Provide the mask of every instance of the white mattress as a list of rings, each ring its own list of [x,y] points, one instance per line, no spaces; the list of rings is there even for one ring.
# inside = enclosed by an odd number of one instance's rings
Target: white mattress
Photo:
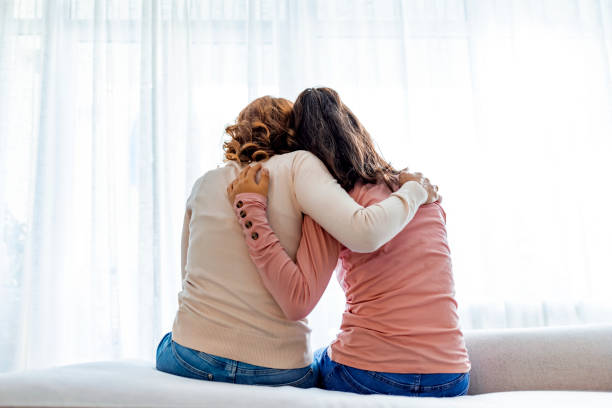
[[[82,364],[35,371],[5,374],[0,375],[0,406],[37,407],[209,407],[288,407],[292,408],[307,407],[493,407],[553,407],[558,408],[569,407],[612,408],[612,392],[547,391],[526,391],[500,392],[445,399],[395,397],[391,396],[366,396],[315,389],[306,390],[289,387],[276,388],[240,385],[194,380],[175,376],[156,371],[151,362],[119,361]]]

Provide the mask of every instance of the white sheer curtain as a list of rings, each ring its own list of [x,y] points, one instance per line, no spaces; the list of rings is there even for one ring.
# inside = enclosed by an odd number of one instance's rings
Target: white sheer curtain
[[[179,240],[185,199],[196,177],[222,162],[223,129],[252,98],[268,94],[294,99],[304,87],[323,85],[336,88],[375,138],[383,154],[396,165],[421,170],[442,188],[464,328],[532,326],[612,321],[612,213],[606,209],[612,198],[612,0],[572,0],[269,1],[263,0],[0,0],[0,371],[92,360],[132,357],[152,359],[159,337],[171,327],[180,283]],[[311,317],[314,347],[322,345],[336,332],[344,300],[335,282]]]

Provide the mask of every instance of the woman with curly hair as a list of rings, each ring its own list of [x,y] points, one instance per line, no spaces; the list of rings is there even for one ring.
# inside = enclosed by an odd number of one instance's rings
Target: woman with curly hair
[[[289,385],[306,388],[314,385],[315,377],[311,367],[312,355],[309,344],[310,329],[304,319],[289,319],[267,289],[250,257],[242,236],[242,230],[249,231],[249,239],[256,242],[260,237],[252,228],[249,211],[241,209],[243,202],[234,203],[245,223],[238,225],[234,220],[234,210],[227,200],[226,186],[245,169],[255,172],[262,167],[275,181],[266,189],[269,200],[269,220],[287,254],[294,259],[301,236],[303,214],[307,214],[351,250],[361,252],[373,251],[388,241],[411,220],[419,206],[428,199],[427,183],[421,180],[407,182],[386,200],[366,208],[356,203],[329,172],[324,164],[312,153],[300,150],[291,126],[292,103],[285,99],[266,96],[251,102],[239,115],[235,123],[225,130],[231,138],[224,146],[227,165],[206,173],[196,181],[186,204],[182,241],[182,291],[178,294],[179,305],[172,331],[163,338],[157,349],[157,368],[168,373],[199,379],[257,385]]]

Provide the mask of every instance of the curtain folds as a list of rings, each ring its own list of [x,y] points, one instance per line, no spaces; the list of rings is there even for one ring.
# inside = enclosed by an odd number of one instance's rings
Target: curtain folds
[[[251,99],[267,94],[293,99],[307,86],[329,86],[336,89],[374,137],[383,155],[397,166],[422,171],[440,186],[446,212],[463,328],[512,327],[592,323],[611,320],[612,212],[605,210],[612,197],[612,79],[612,1],[424,0],[333,1],[255,0],[0,0],[0,371],[124,357],[152,359],[160,336],[171,328],[180,286],[180,236],[185,200],[196,177],[222,163],[223,129]],[[314,347],[324,345],[337,331],[344,298],[334,282],[311,317]]]

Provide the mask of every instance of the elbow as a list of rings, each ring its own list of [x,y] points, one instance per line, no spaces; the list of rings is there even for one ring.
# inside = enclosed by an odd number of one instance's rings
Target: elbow
[[[298,321],[302,320],[308,316],[308,312],[301,311],[297,310],[299,311],[287,311],[286,310],[285,315],[288,320],[294,321]]]
[[[293,305],[283,308],[283,312],[285,316],[288,320],[294,321],[298,321],[303,319],[307,317],[310,312],[311,312],[312,308],[307,305],[302,305],[298,306]]]
[[[293,285],[293,290],[290,291],[291,294],[288,301],[284,301],[281,307],[283,312],[288,320],[297,321],[304,319],[312,310],[316,304],[316,300],[313,299],[311,289],[305,281],[303,285]]]
[[[385,243],[378,237],[371,233],[366,233],[358,239],[351,242],[345,244],[346,247],[353,252],[358,253],[369,253],[374,252],[381,248]]]
[[[376,251],[380,248],[389,240],[388,231],[381,226],[381,224],[374,219],[366,216],[364,212],[359,212],[353,221],[353,225],[360,225],[360,228],[355,228],[350,236],[350,239],[343,243],[347,248],[353,252],[360,253],[368,253]]]

